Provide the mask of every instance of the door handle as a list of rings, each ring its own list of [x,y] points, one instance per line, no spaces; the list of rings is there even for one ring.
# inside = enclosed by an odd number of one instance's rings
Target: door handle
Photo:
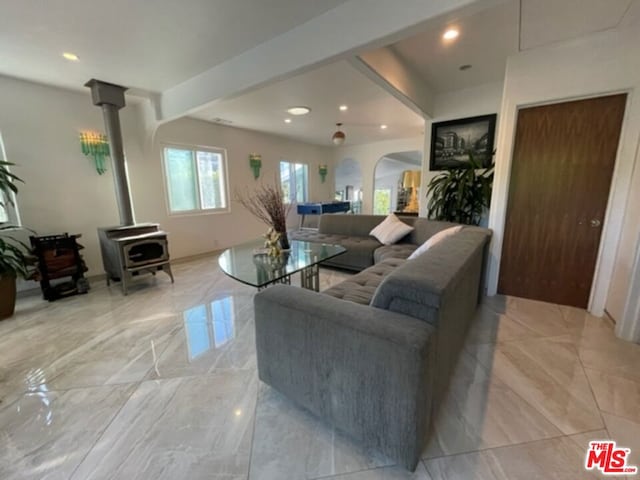
[[[596,228],[601,226],[601,221],[597,219],[591,219],[590,221],[590,225],[592,228]]]

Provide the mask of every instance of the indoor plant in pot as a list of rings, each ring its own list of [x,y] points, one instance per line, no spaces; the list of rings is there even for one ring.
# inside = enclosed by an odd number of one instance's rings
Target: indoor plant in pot
[[[262,184],[253,191],[247,191],[243,193],[237,191],[235,197],[238,202],[257,218],[266,224],[278,234],[281,249],[287,251],[290,247],[287,234],[286,221],[291,205],[285,203],[284,195],[280,185],[277,181],[273,184]]]
[[[0,320],[9,317],[14,313],[16,296],[16,280],[18,276],[27,277],[29,261],[27,255],[28,247],[21,242],[4,234],[1,230],[7,230],[14,227],[4,224],[0,224]],[[13,195],[18,192],[15,182],[22,180],[7,170],[12,164],[8,162],[0,161],[0,205],[13,205]]]
[[[469,156],[469,163],[462,167],[451,168],[433,178],[427,188],[428,206],[428,215],[431,219],[471,225],[479,225],[481,219],[485,209],[489,208],[491,197],[494,172],[494,164],[484,170],[475,160],[472,152],[468,152]]]

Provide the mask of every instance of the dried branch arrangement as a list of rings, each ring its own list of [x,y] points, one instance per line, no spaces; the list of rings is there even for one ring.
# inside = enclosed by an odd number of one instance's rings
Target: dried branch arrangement
[[[280,185],[277,181],[275,184],[262,184],[251,192],[248,188],[243,192],[236,190],[234,197],[237,201],[253,215],[282,235],[281,240],[284,249],[288,249],[288,242],[286,236],[286,221],[291,205],[284,202],[283,193]]]

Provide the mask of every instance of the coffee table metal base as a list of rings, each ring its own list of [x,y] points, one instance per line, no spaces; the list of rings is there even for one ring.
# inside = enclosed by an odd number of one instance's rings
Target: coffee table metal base
[[[319,265],[315,264],[301,270],[300,273],[301,287],[318,292],[319,292]],[[272,285],[282,284],[291,285],[291,275],[288,275],[257,288],[260,291]]]
[[[301,287],[318,292],[319,290],[319,264],[315,264],[304,269],[300,271],[301,279]]]
[[[288,275],[268,283],[259,287],[257,287],[259,292],[260,291],[264,289],[265,289],[270,286],[275,285],[281,284],[290,285],[291,283],[291,277],[292,276]]]

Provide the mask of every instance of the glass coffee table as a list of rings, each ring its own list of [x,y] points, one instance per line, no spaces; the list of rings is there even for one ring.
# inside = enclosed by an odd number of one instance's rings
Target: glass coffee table
[[[290,250],[282,253],[279,257],[270,257],[266,254],[254,254],[255,250],[263,248],[264,240],[256,238],[256,240],[227,249],[220,256],[218,262],[224,273],[238,281],[251,286],[256,287],[260,290],[272,284],[290,284],[291,276],[299,271],[301,275],[301,287],[319,292],[319,263],[347,252],[343,246],[294,240],[290,241]]]

